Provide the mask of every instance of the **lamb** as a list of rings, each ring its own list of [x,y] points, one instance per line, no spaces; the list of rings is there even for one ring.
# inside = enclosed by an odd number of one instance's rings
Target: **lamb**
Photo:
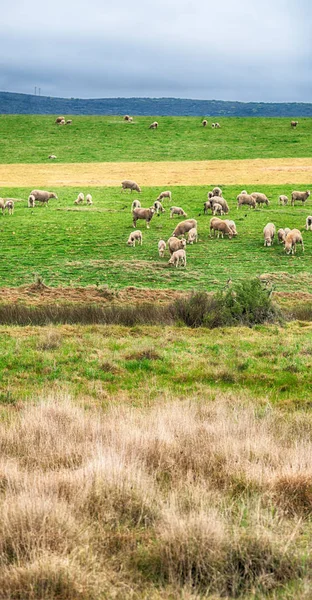
[[[55,123],[55,124],[59,124],[63,121],[65,121],[65,117],[64,116],[60,116],[56,118]]]
[[[213,213],[213,208],[216,203],[220,205],[221,205],[223,213],[227,215],[229,211],[229,207],[225,199],[219,196],[212,196],[208,201],[204,203],[204,214],[206,214],[210,208],[211,209]]]
[[[184,239],[181,240],[173,236],[168,239],[168,248],[171,255],[176,251],[180,249],[184,249],[186,245],[186,240]]]
[[[84,200],[84,193],[80,192],[78,195],[77,199],[74,202],[75,205],[82,204],[83,204]]]
[[[72,124],[72,120],[71,119],[67,119],[69,120],[66,120],[66,125],[71,125]]]
[[[129,180],[125,180],[121,182],[122,188],[121,192],[127,189],[130,189],[130,193],[132,193],[132,191],[136,191],[139,193],[141,193],[141,189],[135,181]]]
[[[226,222],[231,229],[232,229],[233,235],[233,236],[237,236],[238,234],[237,235],[236,225],[234,221],[233,220],[229,220],[225,219],[224,222]]]
[[[129,121],[130,117],[129,115],[125,115],[124,117],[124,121]]]
[[[54,154],[50,155],[49,155],[48,159],[49,159],[53,160],[57,158],[56,155],[52,155]]]
[[[192,228],[188,233],[188,240],[187,240],[189,244],[193,244],[195,241],[197,244],[198,239],[198,235],[197,230],[196,228]]]
[[[132,203],[131,210],[131,214],[135,208],[141,208],[141,204],[139,200],[134,200]]]
[[[193,228],[197,228],[197,221],[194,219],[189,219],[181,222],[177,225],[172,235],[174,237],[179,237],[183,235]]]
[[[213,128],[215,128],[215,123],[212,123],[211,126]]]
[[[133,117],[129,117],[128,122],[130,122],[128,123],[133,122]]]
[[[29,195],[28,200],[28,207],[34,208],[35,206],[35,197],[33,195]]]
[[[61,125],[65,125],[66,123],[64,118],[63,120],[61,120],[59,124]]]
[[[205,127],[207,126],[207,121],[205,118],[202,122],[202,126]]]
[[[213,229],[214,233],[214,237],[217,230],[218,236],[219,239],[220,233],[222,238],[223,238],[225,233],[229,238],[230,239],[232,238],[234,234],[232,229],[224,219],[224,221],[216,217],[213,217],[210,221],[210,237],[212,237],[211,233]]]
[[[285,250],[287,254],[292,254],[296,253],[296,245],[297,243],[301,244],[302,248],[302,252],[304,252],[304,246],[302,236],[299,230],[297,229],[292,229],[287,235],[285,239]]]
[[[291,126],[292,128],[296,128],[297,124],[298,126],[298,121],[291,121]]]
[[[168,191],[164,191],[160,193],[157,199],[157,201],[160,201],[165,198],[169,198],[170,202],[171,200],[172,195],[171,191],[166,190]]]
[[[139,230],[137,230],[131,233],[130,234],[127,243],[127,245],[135,247],[135,246],[136,240],[141,246],[143,241],[142,232]]]
[[[255,209],[256,207],[256,201],[254,197],[248,194],[242,194],[242,193],[237,196],[237,209],[241,206],[245,205],[250,207],[251,208]]]
[[[219,123],[215,123],[215,128],[220,128],[221,127]]]
[[[222,192],[221,188],[217,187],[214,187],[212,191],[212,197],[215,196],[223,197],[222,196]]]
[[[187,267],[186,266],[186,253],[184,249],[181,249],[174,252],[168,262],[169,265],[173,264],[177,268],[181,261],[181,266]]]
[[[286,237],[285,232],[285,230],[281,228],[280,228],[277,233],[277,236],[279,243],[284,243]]]
[[[273,223],[269,223],[264,227],[263,231],[264,237],[264,246],[270,247],[273,243],[274,238],[276,231],[275,225]]]
[[[162,259],[163,258],[165,253],[166,247],[166,242],[164,240],[160,240],[158,243],[158,249],[159,255]]]
[[[152,123],[149,127],[149,129],[157,129],[158,127],[158,122],[156,121]]]
[[[266,195],[262,193],[256,192],[254,192],[250,194],[252,195],[251,196],[256,199],[255,200],[258,205],[265,204],[268,206],[270,203]]]
[[[285,195],[280,195],[279,198],[279,204],[283,205],[287,205],[288,203],[288,197]]]
[[[87,205],[92,205],[93,203],[92,196],[90,193],[86,195],[86,201]]]
[[[146,221],[146,225],[148,230],[150,228],[149,224],[155,212],[154,206],[150,208],[136,208],[132,211],[133,219],[133,226],[135,229],[137,220],[142,219]]]
[[[46,203],[46,205],[48,205],[49,199],[53,198],[57,199],[57,195],[55,193],[41,190],[33,190],[30,194],[30,196],[34,196],[35,200],[37,200],[42,203]]]
[[[311,230],[312,232],[312,216],[308,216],[306,219],[306,230]]]
[[[223,212],[222,207],[218,202],[214,203],[212,208],[214,216],[218,214],[221,216],[223,215]]]
[[[291,195],[291,205],[293,206],[296,200],[297,201],[301,201],[303,205],[304,204],[309,196],[310,196],[310,191],[308,190],[304,192],[297,191],[293,191]]]
[[[6,201],[3,210],[2,208],[3,213],[6,208],[7,210],[9,215],[12,215],[14,212],[14,201],[10,199]]]
[[[155,209],[157,215],[159,215],[159,213],[164,213],[165,211],[164,207],[163,207],[162,203],[156,200],[153,205]]]
[[[182,216],[186,217],[187,215],[184,210],[180,207],[178,207],[174,206],[170,208],[170,218],[173,218],[174,215]]]

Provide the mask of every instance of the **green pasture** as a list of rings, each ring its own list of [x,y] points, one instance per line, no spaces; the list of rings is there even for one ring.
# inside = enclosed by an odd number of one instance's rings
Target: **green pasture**
[[[209,124],[215,119],[208,118],[209,125],[204,129],[201,125],[201,118],[187,117],[135,117],[133,123],[124,122],[122,117],[84,117],[74,116],[72,126],[55,126],[55,116],[1,115],[0,120],[0,163],[47,163],[49,154],[56,154],[58,162],[160,161],[236,159],[305,157],[312,157],[312,119],[302,118],[294,131],[290,126],[290,118],[217,118],[222,128],[213,130]],[[160,124],[158,130],[148,130],[149,124],[156,118]]]
[[[0,189],[1,197],[17,197],[22,201],[16,202],[14,216],[0,215],[1,256],[0,269],[0,286],[16,286],[30,283],[39,274],[49,286],[106,285],[113,288],[129,286],[191,290],[213,290],[223,287],[229,278],[236,282],[265,273],[273,274],[274,289],[288,291],[304,290],[312,293],[312,232],[304,230],[306,216],[312,213],[310,198],[305,206],[278,206],[278,194],[283,193],[290,194],[291,186],[261,186],[261,190],[267,194],[271,201],[270,206],[254,210],[246,208],[236,209],[236,197],[242,187],[222,186],[230,207],[228,218],[235,220],[239,235],[231,240],[210,238],[209,223],[212,214],[203,215],[203,205],[207,195],[207,187],[173,187],[172,204],[183,207],[189,217],[196,218],[198,222],[199,243],[187,247],[187,267],[178,269],[168,266],[169,252],[163,259],[159,258],[157,246],[160,239],[168,240],[180,218],[169,219],[169,200],[164,203],[166,212],[158,217],[154,215],[148,231],[144,221],[138,222],[137,227],[143,231],[143,246],[127,247],[127,239],[133,229],[130,208],[135,195],[116,188],[93,188],[84,192],[92,191],[94,203],[92,207],[74,205],[74,200],[79,190],[71,188],[56,189],[59,199],[50,201],[49,206],[38,206],[34,209],[27,208],[27,199],[30,189]],[[273,222],[277,229],[281,227],[300,228],[303,232],[305,254],[299,246],[295,256],[287,256],[276,240],[271,249],[263,246],[263,227],[269,222]],[[140,198],[143,207],[151,206],[162,188],[144,188]]]

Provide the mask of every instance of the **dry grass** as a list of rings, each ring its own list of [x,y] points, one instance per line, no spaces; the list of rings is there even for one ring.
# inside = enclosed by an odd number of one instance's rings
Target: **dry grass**
[[[288,592],[308,584],[308,557],[310,548],[312,420],[311,415],[284,414],[268,406],[260,411],[245,401],[230,402],[221,397],[209,404],[191,399],[184,403],[171,398],[148,409],[138,409],[120,405],[112,407],[105,413],[98,409],[86,410],[63,397],[43,400],[9,412],[7,420],[0,425],[0,503],[2,518],[0,525],[0,598],[7,600],[129,598],[202,598],[214,594],[224,597],[243,597],[247,595]]]

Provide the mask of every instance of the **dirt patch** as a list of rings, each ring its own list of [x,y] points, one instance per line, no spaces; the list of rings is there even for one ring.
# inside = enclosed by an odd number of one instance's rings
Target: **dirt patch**
[[[50,188],[66,186],[84,187],[105,186],[120,186],[120,182],[127,178],[137,180],[142,186],[207,185],[220,183],[224,185],[289,184],[301,184],[308,183],[312,174],[312,158],[286,158],[276,159],[194,161],[98,163],[27,164],[20,164],[0,165],[0,177],[2,187],[46,187]]]

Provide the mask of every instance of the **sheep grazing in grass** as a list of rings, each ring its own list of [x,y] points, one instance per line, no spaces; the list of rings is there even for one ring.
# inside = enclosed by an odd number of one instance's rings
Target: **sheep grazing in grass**
[[[56,118],[55,123],[55,124],[59,124],[63,121],[65,121],[65,117],[64,116],[60,116]]]
[[[92,196],[91,194],[87,194],[86,197],[86,201],[87,205],[92,205],[93,203]]]
[[[149,230],[149,224],[155,213],[155,211],[154,207],[149,207],[151,208],[138,208],[134,209],[132,213],[133,217],[133,225],[134,229],[136,226],[136,222],[141,219],[146,221],[146,225]]]
[[[280,195],[279,198],[279,204],[283,205],[287,205],[288,204],[288,200],[289,200],[287,196],[285,195]]]
[[[136,230],[136,231],[130,233],[127,243],[127,245],[135,247],[136,242],[137,242],[141,245],[142,245],[143,239],[142,233],[140,230]]]
[[[214,203],[212,208],[213,212],[213,216],[218,215],[222,216],[223,214],[222,205],[216,202],[217,203]]]
[[[237,196],[237,209],[241,206],[249,206],[249,208],[251,208],[255,209],[256,207],[256,201],[254,197],[248,194],[242,194],[242,193]]]
[[[35,196],[31,195],[29,195],[28,200],[28,207],[34,208],[35,206]]]
[[[171,191],[167,190],[160,193],[157,199],[157,201],[161,201],[162,199],[167,198],[171,201],[172,195]]]
[[[132,202],[131,209],[131,213],[132,213],[134,209],[139,208],[141,208],[141,202],[139,200],[135,200]]]
[[[174,215],[183,216],[185,216],[186,218],[187,215],[184,210],[180,207],[179,207],[174,206],[170,208],[170,218],[173,218]]]
[[[212,191],[212,197],[216,196],[221,197],[222,197],[222,189],[219,187],[214,187]]]
[[[304,204],[309,196],[310,196],[310,191],[308,190],[304,192],[297,191],[293,191],[291,195],[291,203],[292,207],[294,205],[296,201],[301,201],[303,205]]]
[[[163,258],[165,253],[166,247],[166,242],[164,240],[160,240],[158,243],[158,247],[159,257]]]
[[[224,221],[216,217],[213,217],[210,221],[210,237],[212,237],[212,230],[214,233],[214,238],[217,231],[217,237],[221,236],[223,239],[224,235],[228,235],[229,239],[231,239],[232,238],[234,234],[232,229],[224,219]]]
[[[256,192],[251,193],[251,195],[255,200],[257,204],[258,205],[265,204],[268,206],[270,203],[266,195],[262,193]]]
[[[197,228],[197,221],[194,219],[189,219],[181,222],[177,225],[172,235],[174,237],[179,237],[186,234],[189,230],[193,228]]]
[[[208,214],[207,213],[210,208],[213,214],[213,209],[215,204],[219,204],[222,208],[222,210],[224,214],[228,214],[229,212],[229,207],[225,199],[219,196],[214,196],[204,203],[204,214]]]
[[[292,128],[296,128],[297,124],[298,126],[298,121],[291,121],[291,126]]]
[[[165,211],[164,207],[163,207],[162,203],[156,200],[153,205],[157,215],[161,214],[159,213],[164,213]]]
[[[66,125],[71,125],[72,124],[72,120],[71,119],[67,119],[69,120],[66,120]]]
[[[48,159],[53,160],[55,160],[57,158],[56,155],[52,155],[54,154],[50,155],[49,155]]]
[[[168,240],[168,246],[169,252],[171,255],[176,251],[180,249],[184,249],[186,245],[186,241],[187,240],[183,239],[182,240],[172,236]]]
[[[65,119],[64,119],[60,121],[59,125],[65,125],[66,123]]]
[[[84,203],[84,193],[80,192],[78,195],[77,199],[74,202],[75,205],[82,204]]]
[[[9,215],[13,215],[14,211],[14,201],[10,199],[6,201],[4,206],[3,213],[6,209],[7,210]]]
[[[282,228],[280,228],[277,232],[277,236],[279,244],[280,243],[284,243],[286,237],[285,232],[286,231]]]
[[[304,247],[302,235],[298,229],[292,229],[287,235],[285,239],[285,250],[287,254],[292,254],[296,253],[296,244],[301,244],[302,248],[302,252],[304,252]]]
[[[125,115],[123,119],[125,120],[123,121],[129,121],[130,117],[129,115]]]
[[[215,124],[215,128],[220,128],[221,127],[219,123],[217,121]]]
[[[131,194],[133,192],[131,191],[136,191],[139,193],[141,193],[141,189],[138,184],[134,181],[130,180],[125,180],[121,182],[122,188],[121,192],[122,191],[126,191],[124,190],[129,189],[130,191]]]
[[[311,230],[312,232],[312,216],[308,216],[306,219],[306,230]]]
[[[197,230],[196,228],[192,228],[188,233],[188,238],[187,240],[189,244],[197,243],[198,239],[198,235]],[[174,239],[176,239],[175,237]]]
[[[273,223],[269,223],[264,227],[263,231],[264,237],[264,246],[266,247],[270,247],[273,243],[274,238],[276,231],[275,225]]]
[[[237,235],[236,225],[234,221],[233,220],[229,220],[225,219],[224,222],[228,224],[228,225],[232,231],[233,232],[233,236],[237,236],[238,234]]]
[[[36,200],[42,203],[45,203],[46,205],[47,206],[50,199],[55,198],[53,199],[57,199],[57,195],[53,192],[51,192],[40,190],[35,190],[31,191],[30,196],[34,196],[35,200]]]
[[[207,121],[205,118],[202,122],[202,126],[205,127],[207,126]]]
[[[158,127],[158,122],[156,121],[152,123],[149,127],[149,129],[157,129]]]
[[[215,123],[212,123],[211,126],[213,128],[215,128]]]
[[[169,265],[173,264],[176,267],[178,267],[181,262],[181,266],[187,267],[186,266],[186,253],[184,249],[181,249],[174,252],[168,262]]]

